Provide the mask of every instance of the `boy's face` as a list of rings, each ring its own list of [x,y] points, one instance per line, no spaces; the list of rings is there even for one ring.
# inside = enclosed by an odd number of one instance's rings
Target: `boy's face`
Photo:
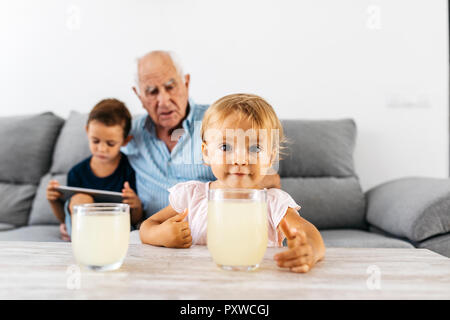
[[[271,165],[271,158],[272,150],[270,142],[270,130],[263,130],[252,129],[251,122],[247,120],[241,120],[236,116],[233,115],[226,118],[221,124],[210,131],[208,128],[205,133],[205,141],[202,145],[202,151],[205,162],[210,166],[215,176],[224,188],[257,188]],[[263,133],[267,131],[267,135]]]
[[[127,144],[131,137],[124,139],[123,135],[124,135],[123,127],[119,125],[108,126],[96,120],[91,120],[86,128],[89,143],[89,147],[93,157],[100,162],[109,162],[115,160],[119,155],[121,147]]]

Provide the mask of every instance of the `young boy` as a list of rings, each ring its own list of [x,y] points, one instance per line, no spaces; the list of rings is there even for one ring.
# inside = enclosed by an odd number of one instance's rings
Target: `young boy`
[[[91,156],[74,166],[68,173],[67,186],[122,192],[124,198],[123,202],[130,205],[131,224],[134,225],[140,222],[142,218],[142,205],[135,191],[136,189],[135,173],[128,161],[126,155],[120,152],[120,148],[128,143],[132,138],[129,134],[131,127],[131,116],[127,108],[121,101],[114,99],[106,99],[99,102],[92,110],[89,115],[86,128]],[[62,195],[55,189],[60,184],[55,180],[50,180],[47,189],[47,198],[55,215],[62,223],[60,227],[63,240],[70,240],[71,228],[71,215],[75,205],[96,202],[91,195],[79,193],[74,195],[64,204],[60,199]],[[64,222],[68,237],[64,236]]]

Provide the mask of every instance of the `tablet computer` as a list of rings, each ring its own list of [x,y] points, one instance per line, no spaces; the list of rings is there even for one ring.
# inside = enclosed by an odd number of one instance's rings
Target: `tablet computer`
[[[60,186],[55,189],[63,194],[63,199],[66,200],[70,198],[73,195],[77,193],[82,193],[92,195],[95,201],[117,203],[122,203],[123,198],[122,193],[102,190],[83,188],[63,186]]]

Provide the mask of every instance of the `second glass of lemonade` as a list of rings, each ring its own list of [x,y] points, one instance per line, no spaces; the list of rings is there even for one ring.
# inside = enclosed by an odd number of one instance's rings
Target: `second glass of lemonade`
[[[128,249],[130,233],[130,216],[128,204],[112,203],[95,203],[75,206],[72,216],[72,233],[71,235],[73,252],[76,260],[79,264],[92,270],[103,271],[114,270],[120,268],[126,255]]]
[[[221,268],[227,270],[243,270],[247,271],[254,270],[258,267],[264,256],[268,242],[267,191],[254,189],[210,189],[208,194],[207,246],[215,263]]]

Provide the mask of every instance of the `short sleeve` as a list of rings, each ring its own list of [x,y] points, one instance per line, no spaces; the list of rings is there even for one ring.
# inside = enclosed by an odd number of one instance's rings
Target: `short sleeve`
[[[297,211],[301,209],[301,206],[297,204],[293,198],[286,192],[280,189],[273,188],[268,190],[268,209],[270,217],[269,217],[274,229],[276,229],[278,225],[281,221],[285,215],[289,207],[294,209]]]
[[[67,178],[67,185],[71,187],[81,187],[81,184],[79,179],[76,173],[76,169],[75,171],[73,167],[68,173]]]
[[[125,160],[125,172],[126,178],[125,176],[125,181],[128,181],[130,185],[130,188],[134,190],[137,194],[138,193],[136,185],[136,179],[135,172],[130,163],[129,162],[128,157],[125,155],[124,154]]]
[[[136,182],[136,179],[134,170],[132,171],[131,172],[129,176],[130,185],[131,189],[133,189],[136,193],[137,195],[138,193]]]
[[[169,195],[169,202],[173,209],[179,213],[182,213],[185,209],[189,207],[189,201],[193,198],[195,186],[199,183],[195,181],[189,181],[185,182],[179,183],[168,189]]]

